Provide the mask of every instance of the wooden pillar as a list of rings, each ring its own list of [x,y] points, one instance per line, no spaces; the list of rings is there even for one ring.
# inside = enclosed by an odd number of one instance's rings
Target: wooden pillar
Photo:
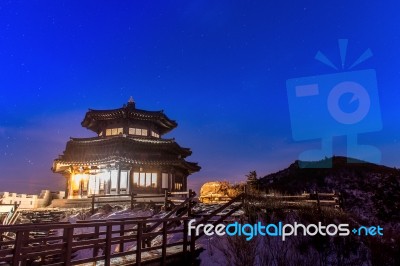
[[[183,176],[182,179],[182,187],[183,191],[187,191],[187,176]]]
[[[130,172],[132,171],[128,170],[127,172],[126,179],[127,177],[126,183],[127,181],[127,188],[125,193],[128,194],[129,194],[129,192],[131,189],[131,185],[130,178],[131,174]]]
[[[84,182],[82,178],[79,180],[79,196],[82,197],[83,196],[83,192]]]
[[[175,191],[175,174],[174,172],[171,176],[171,190],[169,191]]]
[[[169,172],[168,175],[168,186],[167,190],[170,191],[172,191],[172,172]]]
[[[111,166],[109,169],[109,177],[107,181],[107,185],[106,194],[111,194],[111,174],[112,176],[111,171]]]
[[[161,169],[160,168],[157,172],[157,186],[156,184],[157,193],[160,193],[158,194],[162,193],[162,176],[163,170]]]
[[[129,172],[128,178],[129,180],[128,179],[128,184],[129,188],[128,193],[131,194],[134,192],[133,178],[134,172],[133,167],[132,167]]]
[[[66,177],[66,183],[65,194],[65,198],[68,198],[70,192],[69,191],[69,185],[70,181],[69,181],[71,177],[71,175],[67,176]]]
[[[121,173],[121,169],[120,164],[118,164],[118,168],[117,181],[117,189],[116,189],[117,191],[116,192],[118,196],[120,193],[120,189]]]
[[[71,198],[72,197],[74,193],[73,188],[73,174],[71,173],[67,178],[68,189],[68,193],[67,198]]]

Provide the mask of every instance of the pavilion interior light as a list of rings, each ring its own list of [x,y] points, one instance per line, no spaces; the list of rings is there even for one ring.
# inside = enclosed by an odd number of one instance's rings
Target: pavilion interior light
[[[76,186],[79,187],[79,185],[80,181],[84,179],[86,175],[82,174],[74,174],[76,175],[72,175],[74,176],[72,177]]]

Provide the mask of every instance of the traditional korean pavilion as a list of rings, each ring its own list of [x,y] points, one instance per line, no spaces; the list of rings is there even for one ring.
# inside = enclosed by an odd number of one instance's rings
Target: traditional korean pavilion
[[[145,194],[162,193],[166,190],[171,191],[187,191],[187,176],[201,169],[196,163],[188,162],[184,159],[192,154],[191,150],[180,146],[172,139],[165,139],[161,137],[177,127],[177,123],[166,116],[163,111],[149,111],[137,109],[132,98],[122,108],[110,110],[88,110],[81,125],[97,134],[94,138],[71,138],[67,143],[65,151],[54,161],[52,169],[54,173],[59,173],[66,177],[66,195],[70,198],[84,198],[90,195],[115,195],[132,193]]]

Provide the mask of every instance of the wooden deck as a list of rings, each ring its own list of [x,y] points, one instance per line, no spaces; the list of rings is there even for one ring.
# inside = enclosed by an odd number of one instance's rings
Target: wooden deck
[[[158,249],[142,253],[141,263],[144,265],[152,264],[157,265],[161,265],[162,255],[162,249]],[[184,257],[185,255],[182,247],[178,246],[168,247],[166,250],[166,264],[169,264],[177,260],[180,262],[185,261]],[[136,265],[136,255],[126,255],[128,256],[123,256],[111,259],[110,264],[112,266],[121,266]],[[78,266],[104,266],[106,261],[102,260],[97,262],[78,264]],[[202,249],[202,246],[196,244],[195,251]],[[191,258],[187,257],[185,262],[189,263],[190,259]]]
[[[161,219],[152,219],[152,217],[143,217],[116,219],[103,221],[99,220],[81,221],[72,224],[63,222],[0,226],[0,264],[7,265],[103,265],[139,265],[143,263],[158,260],[160,265],[166,265],[168,259],[174,255],[181,254],[186,261],[192,260],[196,247],[195,236],[188,237],[188,223],[191,218],[190,212],[195,193],[189,190],[184,201],[177,205]],[[168,238],[171,236],[178,236],[178,238]],[[165,201],[168,195],[163,195]],[[177,217],[172,218],[172,214]]]
[[[83,266],[96,265],[104,266],[119,265],[141,265],[145,264],[158,265],[165,265],[172,262],[173,258],[179,258],[179,266],[183,261],[185,265],[189,265],[195,257],[196,251],[201,247],[195,242],[205,234],[200,230],[200,235],[196,236],[193,228],[189,237],[189,220],[193,219],[192,208],[195,194],[190,191],[185,199],[175,206],[161,219],[154,219],[150,217],[141,217],[110,220],[104,221],[100,220],[80,221],[76,223],[46,223],[23,225],[0,226],[0,265],[79,265]],[[319,209],[326,199],[328,206],[335,207],[339,202],[336,194],[321,194],[310,195],[262,197],[243,193],[238,196],[219,206],[206,216],[198,217],[195,224],[217,224],[223,222],[246,204],[252,204],[268,199],[286,203],[307,202]],[[101,202],[92,200],[92,209]],[[127,201],[134,205],[133,197]],[[164,203],[167,203],[167,195],[164,195]],[[251,202],[252,198],[258,200]]]
[[[165,265],[168,255],[180,253],[189,260],[195,249],[196,238],[188,235],[188,225],[189,217],[154,219],[147,219],[145,217],[103,221],[90,221],[73,224],[67,223],[4,226],[0,227],[0,233],[3,237],[0,242],[0,263],[7,263],[13,265],[118,265],[122,263],[141,265],[142,261],[161,258],[161,265]],[[168,236],[179,234],[181,237],[169,239]],[[156,230],[150,230],[152,226],[160,224]],[[178,222],[183,224],[179,227],[173,226]],[[151,241],[158,236],[160,241]],[[38,232],[44,232],[41,234],[34,234]],[[46,232],[54,232],[46,235]]]

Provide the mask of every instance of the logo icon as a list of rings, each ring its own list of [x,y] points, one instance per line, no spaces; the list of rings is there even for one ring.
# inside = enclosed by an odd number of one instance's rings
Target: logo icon
[[[286,83],[290,114],[293,140],[302,141],[321,139],[321,148],[305,151],[299,155],[300,161],[316,161],[325,158],[331,158],[333,154],[333,138],[337,136],[347,136],[347,157],[375,163],[380,163],[381,155],[380,150],[371,145],[362,145],[358,143],[358,134],[378,131],[382,129],[382,125],[376,76],[375,70],[371,69],[352,71],[352,69],[372,56],[372,52],[368,48],[345,72],[347,47],[348,41],[345,39],[339,39],[339,46],[342,68],[341,72],[330,74],[289,79]],[[335,70],[339,69],[319,50],[314,58]],[[332,167],[330,162],[322,167]]]

